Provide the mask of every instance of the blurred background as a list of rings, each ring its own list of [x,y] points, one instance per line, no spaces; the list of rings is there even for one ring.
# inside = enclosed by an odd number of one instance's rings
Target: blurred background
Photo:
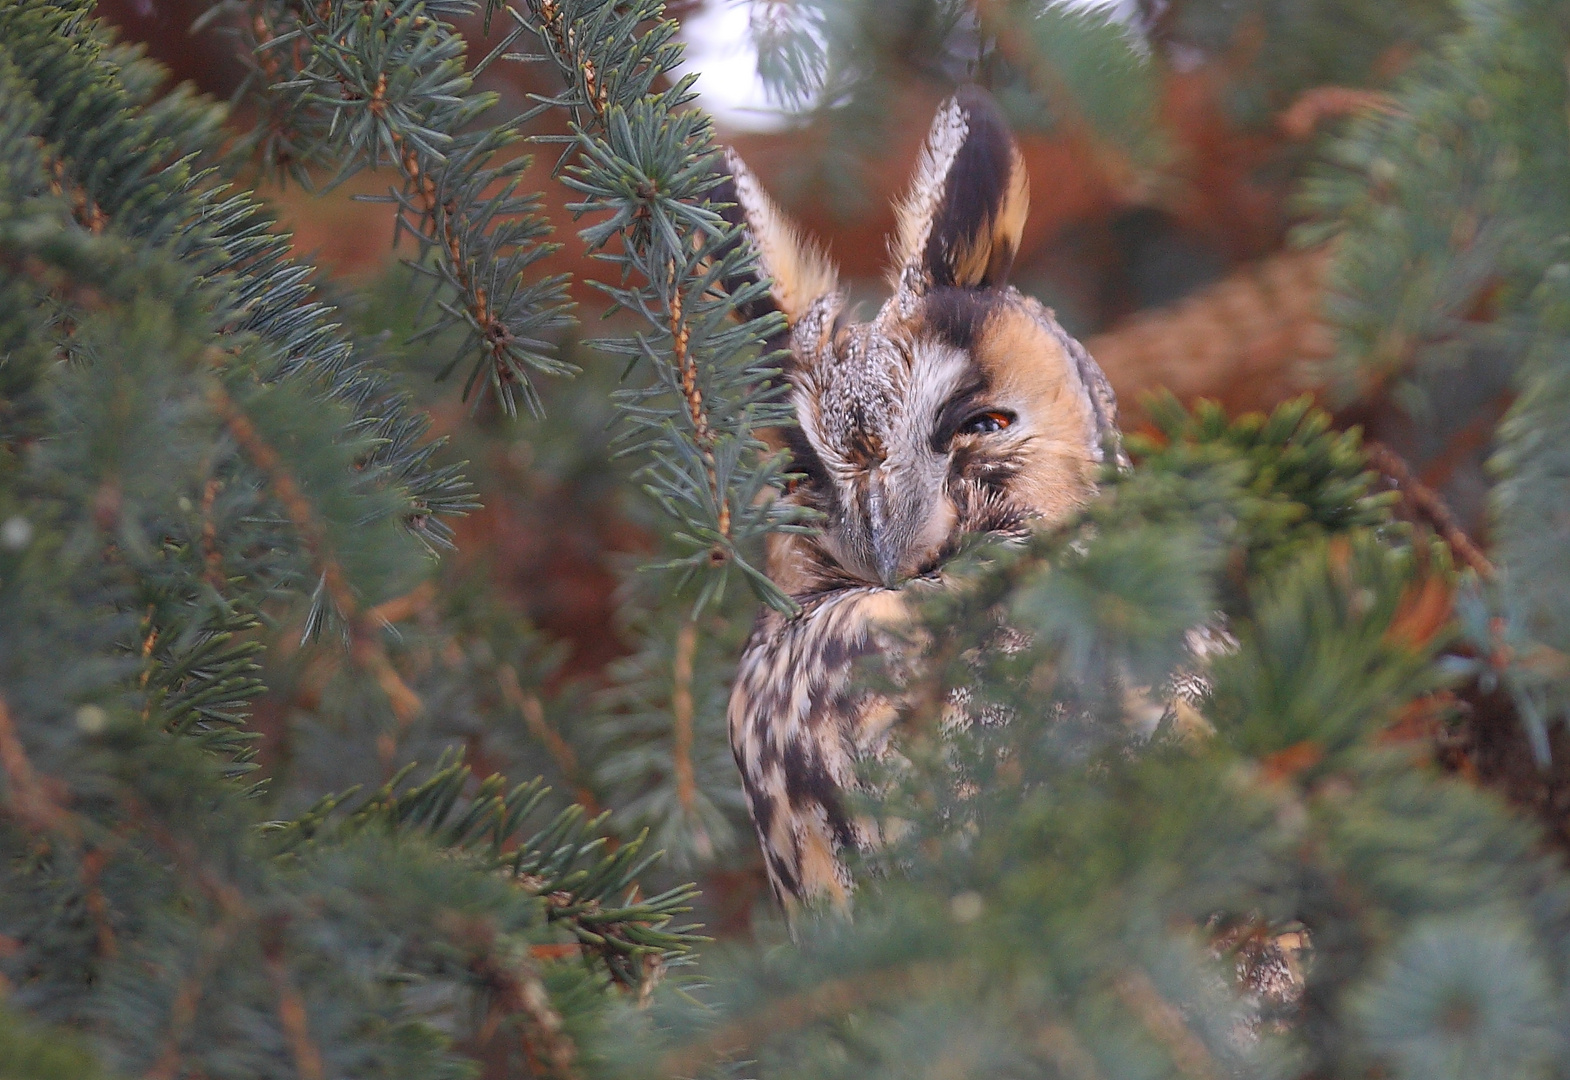
[[[1494,425],[1510,403],[1508,368],[1475,351],[1455,356],[1450,377],[1371,379],[1336,365],[1336,336],[1323,321],[1329,248],[1313,243],[1299,197],[1327,138],[1359,112],[1384,107],[1383,91],[1454,21],[1450,4],[1430,0],[1143,0],[1057,5],[996,0],[701,0],[676,4],[700,103],[784,207],[834,254],[853,298],[876,305],[893,213],[936,105],[959,83],[978,82],[992,90],[1018,132],[1030,173],[1033,205],[1012,280],[1052,308],[1110,375],[1128,430],[1141,427],[1141,396],[1166,387],[1186,402],[1212,397],[1237,414],[1306,393],[1393,449],[1475,538],[1484,538],[1485,455]],[[507,418],[486,401],[474,409],[436,376],[449,353],[439,342],[409,346],[414,288],[394,246],[394,208],[355,197],[384,192],[396,178],[366,172],[328,193],[266,188],[330,298],[363,289],[344,313],[435,417],[452,461],[465,460],[482,506],[463,520],[439,582],[396,601],[394,656],[409,698],[391,713],[362,706],[365,674],[327,650],[299,648],[300,628],[281,615],[256,724],[268,734],[262,760],[281,810],[347,783],[379,782],[405,761],[432,761],[443,746],[462,744],[480,772],[549,776],[561,798],[616,811],[620,829],[651,828],[672,857],[661,874],[704,884],[704,921],[722,933],[744,929],[760,906],[761,873],[723,733],[728,680],[749,620],[750,597],[734,595],[694,633],[653,578],[630,570],[653,554],[659,532],[613,446],[615,419],[608,397],[622,364],[582,343],[600,330],[599,265],[584,257],[553,145],[540,145],[523,188],[541,190],[562,249],[536,266],[540,274],[571,271],[579,325],[561,344],[584,374],[544,385],[545,417]],[[223,9],[193,33],[204,0],[102,0],[100,11],[183,80],[220,99],[235,98],[235,130],[245,128],[247,59]],[[546,65],[501,62],[486,70],[484,83],[516,111],[555,91]],[[465,15],[473,58],[489,50],[478,15]],[[565,130],[557,109],[537,120],[539,135]],[[1471,318],[1488,319],[1485,289]]]

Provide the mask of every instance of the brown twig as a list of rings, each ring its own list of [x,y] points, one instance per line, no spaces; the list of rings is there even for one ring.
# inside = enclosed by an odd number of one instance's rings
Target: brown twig
[[[684,321],[683,299],[673,259],[670,264],[671,294],[669,305],[669,323],[673,352],[694,433],[694,440],[703,459],[711,494],[717,509],[717,525],[721,536],[728,540],[730,535],[730,511],[727,495],[720,485],[713,449],[715,440],[707,416],[706,407],[698,381],[697,364],[690,352],[690,330]],[[725,561],[726,553],[718,544],[710,553],[711,560],[717,563]]]
[[[352,618],[359,606],[333,553],[324,529],[314,514],[312,507],[278,453],[263,437],[218,381],[210,381],[208,397],[211,406],[240,447],[257,467],[268,476],[270,487],[291,521],[304,538],[313,558],[321,570],[325,587],[331,600],[345,618]]]
[[[80,831],[73,817],[50,792],[44,780],[34,770],[18,735],[6,701],[0,697],[0,767],[5,773],[8,789],[6,801],[19,817],[34,827],[44,831],[58,832],[75,839],[80,837]]]
[[[118,955],[118,944],[111,925],[109,907],[101,886],[101,878],[108,861],[108,853],[98,848],[90,848],[82,854],[80,861],[80,874],[84,890],[84,902],[93,920],[97,947],[99,955],[111,959]]]
[[[171,834],[135,797],[126,801],[127,817],[141,823],[149,838],[214,902],[222,917],[206,931],[195,965],[178,986],[170,1008],[169,1031],[158,1059],[146,1075],[147,1080],[172,1080],[180,1074],[181,1047],[196,1017],[204,988],[216,970],[224,951],[242,927],[255,919],[256,913],[233,883],[218,877],[202,864],[189,841]]]
[[[1116,982],[1116,990],[1119,997],[1140,1019],[1151,1034],[1166,1047],[1174,1063],[1183,1074],[1203,1080],[1213,1080],[1221,1075],[1213,1058],[1203,1043],[1186,1024],[1180,1011],[1163,997],[1143,971],[1135,971],[1125,975]]]
[[[64,785],[51,777],[40,776],[34,769],[20,740],[6,702],[0,697],[0,766],[7,779],[9,805],[23,821],[42,831],[56,832],[75,841],[82,840],[81,830],[74,816],[49,789],[53,787],[64,789]],[[93,921],[99,955],[113,958],[119,952],[100,881],[108,856],[101,848],[88,848],[80,855],[79,866],[84,902]]]
[[[173,1080],[180,1074],[181,1048],[196,1018],[203,990],[217,968],[220,957],[242,922],[243,911],[226,910],[223,918],[206,932],[194,968],[178,985],[170,1007],[169,1029],[158,1057],[145,1075],[145,1080]]]
[[[325,1070],[322,1055],[310,1033],[308,1016],[303,997],[289,978],[287,968],[277,956],[269,954],[265,958],[266,968],[278,999],[277,1013],[299,1075],[304,1080],[324,1080]]]
[[[204,577],[215,590],[222,593],[227,585],[222,573],[222,552],[217,541],[217,532],[213,514],[217,496],[222,487],[222,482],[215,478],[209,478],[204,486],[201,508],[201,539],[204,555]]]
[[[1441,451],[1424,466],[1420,481],[1431,488],[1440,487],[1448,481],[1457,467],[1487,442],[1494,432],[1499,422],[1515,399],[1514,391],[1507,388],[1478,410],[1477,414],[1452,436]]]
[[[83,227],[94,235],[101,235],[108,222],[108,217],[81,187],[68,179],[65,163],[57,158],[50,161],[50,175],[49,188],[51,193],[58,197],[67,198],[71,205],[73,218]]]
[[[490,1040],[503,1017],[516,1017],[521,1021],[522,1049],[530,1067],[530,1075],[542,1075],[571,1080],[579,1075],[575,1067],[577,1048],[565,1026],[562,1016],[555,1008],[542,981],[530,967],[499,959],[493,950],[493,935],[489,928],[465,925],[462,936],[471,938],[469,944],[476,950],[469,964],[470,969],[494,996],[494,1004],[485,1018],[479,1034],[481,1043]]]
[[[585,103],[595,116],[596,120],[603,121],[609,106],[608,90],[601,81],[593,61],[579,49],[574,29],[565,24],[563,9],[553,0],[530,0],[529,7],[540,24],[540,28],[548,38],[548,44],[561,70],[582,72]]]
[[[542,703],[537,695],[523,691],[514,666],[505,663],[498,666],[497,679],[506,701],[518,710],[532,734],[544,745],[568,781],[574,784],[576,800],[592,818],[602,811],[594,794],[582,780],[580,765],[572,748],[561,735],[548,723]]]
[[[1409,507],[1413,515],[1427,522],[1450,547],[1461,561],[1484,579],[1492,579],[1496,570],[1491,562],[1461,528],[1440,497],[1418,479],[1400,456],[1381,443],[1370,441],[1365,447],[1369,463],[1388,480],[1399,493],[1404,504]]]
[[[667,1054],[660,1062],[659,1076],[691,1076],[699,1073],[712,1062],[744,1052],[770,1036],[799,1027],[825,1017],[841,1016],[858,1007],[905,996],[918,987],[941,986],[953,981],[954,972],[945,965],[918,963],[902,967],[881,969],[850,978],[830,980],[811,989],[769,1001],[766,1008],[724,1024],[705,1039]]]
[[[678,629],[673,665],[672,707],[673,723],[673,769],[678,803],[691,822],[693,846],[700,855],[706,857],[712,852],[712,842],[706,830],[693,814],[698,798],[693,758],[695,705],[692,690],[698,634],[696,621],[688,620]]]
[[[1363,88],[1329,85],[1310,88],[1297,96],[1289,107],[1275,117],[1278,127],[1291,138],[1302,141],[1311,138],[1326,119],[1336,119],[1366,111],[1376,111],[1391,114],[1398,111],[1396,99],[1390,94]]]
[[[424,708],[420,697],[409,688],[390,660],[374,628],[358,617],[359,605],[333,552],[326,532],[282,458],[266,440],[215,378],[209,386],[209,402],[245,454],[268,478],[270,488],[305,541],[313,559],[320,570],[329,598],[350,627],[351,655],[357,664],[369,670],[388,700],[401,735]],[[390,768],[396,747],[392,739],[379,740],[378,747],[385,768]]]
[[[690,813],[696,803],[696,783],[691,754],[694,734],[694,702],[692,692],[692,682],[697,639],[697,627],[693,620],[683,622],[677,634],[673,666],[672,710],[674,720],[673,743],[673,763],[678,801],[684,810]]]
[[[444,250],[455,281],[464,297],[467,311],[477,327],[481,347],[489,353],[498,376],[503,382],[513,380],[512,370],[506,365],[507,345],[513,338],[510,326],[491,309],[486,288],[474,281],[469,271],[460,233],[452,227],[454,208],[450,201],[444,203],[437,198],[436,188],[427,171],[422,169],[419,152],[408,146],[402,135],[394,133],[390,135],[396,152],[396,159],[424,219],[430,222],[430,240]],[[423,229],[405,225],[415,234],[424,237]],[[374,99],[370,106],[375,111],[377,103]]]

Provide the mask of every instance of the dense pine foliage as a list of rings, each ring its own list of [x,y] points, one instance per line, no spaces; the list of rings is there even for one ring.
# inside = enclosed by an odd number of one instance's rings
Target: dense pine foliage
[[[1568,15],[1549,0],[1181,1],[1140,5],[1132,25],[1039,3],[828,0],[756,8],[761,69],[782,103],[841,132],[814,165],[830,173],[887,119],[880,103],[910,80],[987,83],[1018,124],[1075,137],[1154,192],[1173,163],[1156,100],[1175,68],[1220,65],[1239,131],[1327,100],[1324,137],[1272,162],[1296,192],[1300,244],[1329,245],[1327,316],[1338,334],[1321,402],[1336,407],[1386,394],[1420,424],[1498,416],[1485,553],[1394,460],[1303,398],[1255,415],[1151,396],[1130,457],[1078,521],[1023,546],[972,545],[910,632],[926,656],[894,757],[872,770],[864,812],[884,819],[891,844],[863,859],[853,921],[825,912],[787,929],[760,907],[746,933],[708,944],[690,913],[749,923],[684,882],[745,876],[756,860],[723,730],[727,683],[756,604],[789,605],[759,571],[765,534],[800,527],[760,496],[789,479],[758,433],[791,419],[779,401],[770,319],[743,320],[751,255],[709,200],[717,141],[679,68],[676,28],[654,0],[232,1],[210,16],[235,32],[250,76],[229,108],[180,87],[98,21],[88,0],[0,5],[0,1076],[20,1077],[527,1076],[1570,1077],[1570,874],[1549,836],[1557,809],[1488,787],[1450,750],[1477,700],[1501,699],[1544,768],[1557,768],[1570,691],[1565,412],[1570,365]],[[529,424],[537,467],[613,503],[651,539],[619,595],[627,650],[596,683],[566,678],[560,651],[457,563],[454,528],[498,468],[494,434]],[[370,169],[387,178],[410,266],[373,286],[322,285],[255,190],[278,179],[324,187]],[[567,282],[543,261],[555,243],[581,246],[608,266],[606,334],[576,339]],[[550,239],[539,199],[520,190],[530,141],[555,149],[582,231]],[[1193,628],[1223,623],[1237,643],[1208,660],[1206,693],[1163,715],[1167,683],[1192,665]],[[500,65],[526,65],[557,87],[522,110],[483,82]],[[435,434],[431,417],[459,397],[470,411]]]

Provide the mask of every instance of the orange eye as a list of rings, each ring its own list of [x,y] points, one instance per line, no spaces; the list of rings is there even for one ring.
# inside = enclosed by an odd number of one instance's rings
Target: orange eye
[[[987,410],[974,415],[965,421],[958,430],[960,434],[986,434],[999,432],[1011,426],[1017,420],[1014,413],[1004,410]]]

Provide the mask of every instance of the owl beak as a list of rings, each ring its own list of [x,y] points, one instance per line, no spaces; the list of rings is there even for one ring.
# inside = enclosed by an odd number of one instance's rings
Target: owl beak
[[[878,578],[888,588],[896,588],[902,580],[901,568],[909,547],[910,528],[894,506],[880,474],[875,472],[869,484],[867,498],[867,516],[871,537],[871,546]]]
[[[879,577],[883,585],[889,588],[896,588],[900,582],[899,569],[901,550],[891,539],[889,533],[874,532],[874,553]]]

